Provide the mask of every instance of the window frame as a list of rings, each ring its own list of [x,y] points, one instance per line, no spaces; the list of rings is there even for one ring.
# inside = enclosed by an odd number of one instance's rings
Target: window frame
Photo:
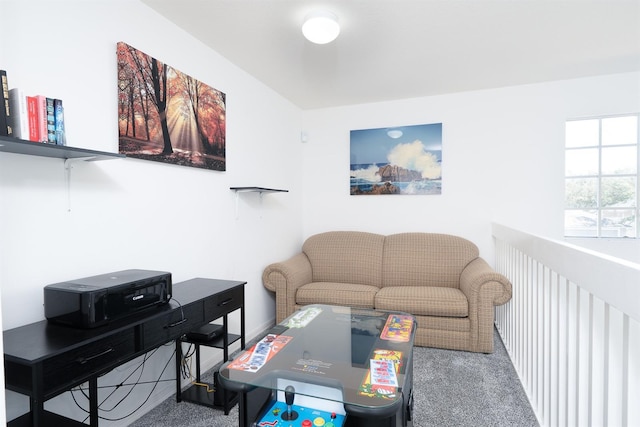
[[[640,239],[640,113],[624,113],[626,114],[607,115],[569,119],[565,120],[565,142],[564,146],[565,160],[564,182],[563,233],[565,238],[616,239]],[[635,178],[635,201],[634,206],[628,207],[602,206],[603,190],[603,179],[614,178],[624,178],[631,177]],[[603,144],[603,120],[623,117],[635,117],[636,123],[636,135],[635,144]],[[635,167],[635,173],[603,173],[603,148],[635,147],[636,152]],[[590,208],[567,207],[567,187],[569,181],[579,179],[596,179],[596,207]],[[635,216],[635,236],[619,236],[603,235],[603,217],[603,211],[623,211],[632,210]],[[567,124],[571,122],[587,121],[598,120],[598,138],[597,145],[567,146]],[[567,154],[572,151],[584,150],[587,149],[597,149],[597,170],[596,174],[569,175],[567,169]],[[596,220],[595,235],[580,235],[567,233],[567,213],[574,211],[596,211]]]

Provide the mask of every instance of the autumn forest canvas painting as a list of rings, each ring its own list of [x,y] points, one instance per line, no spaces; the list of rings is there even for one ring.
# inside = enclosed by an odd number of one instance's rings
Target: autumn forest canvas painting
[[[118,42],[117,48],[119,152],[131,157],[220,171],[226,171],[226,99],[225,94],[193,78],[122,42]]]
[[[442,191],[442,123],[359,130],[352,130],[350,136],[350,195],[360,195],[404,194],[411,195],[439,195]]]

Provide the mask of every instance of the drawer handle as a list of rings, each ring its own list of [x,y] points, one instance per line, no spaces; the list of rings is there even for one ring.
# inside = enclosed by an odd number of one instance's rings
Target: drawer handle
[[[180,320],[169,324],[166,326],[165,327],[166,329],[171,328],[172,328],[181,324],[187,321],[188,319],[186,318],[184,318]]]
[[[114,351],[114,348],[109,348],[99,353],[92,356],[86,357],[79,357],[79,358],[75,360],[80,364],[84,364]]]
[[[233,298],[229,298],[219,303],[218,306],[224,306],[232,302],[233,300]]]

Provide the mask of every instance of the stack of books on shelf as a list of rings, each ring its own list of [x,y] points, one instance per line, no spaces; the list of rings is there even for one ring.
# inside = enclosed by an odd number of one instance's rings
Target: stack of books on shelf
[[[0,77],[2,81],[2,100],[0,107],[0,136],[10,136],[24,140],[60,145],[66,145],[64,122],[64,112],[62,100],[48,97],[42,95],[26,96],[22,90],[17,88],[9,88],[6,70],[0,70]]]

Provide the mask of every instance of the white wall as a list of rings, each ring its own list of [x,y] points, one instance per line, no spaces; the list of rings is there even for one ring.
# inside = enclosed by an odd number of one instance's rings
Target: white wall
[[[116,43],[121,40],[227,94],[227,172],[219,172],[131,159],[76,164],[72,169],[69,193],[65,185],[63,160],[0,153],[0,284],[2,292],[2,326],[7,329],[44,319],[42,289],[45,284],[130,268],[166,270],[173,272],[174,283],[196,277],[246,280],[247,333],[250,337],[270,325],[274,318],[273,297],[262,287],[261,272],[266,264],[290,255],[301,243],[302,229],[300,143],[301,110],[137,1],[10,1],[2,1],[3,33],[0,67],[8,72],[10,87],[20,87],[28,94],[43,94],[64,100],[68,145],[112,152],[118,151],[116,71]],[[157,378],[171,354],[171,348],[163,348],[150,360],[143,381]],[[289,193],[266,194],[261,200],[257,193],[242,194],[236,199],[229,186],[261,186],[290,189]],[[138,391],[107,416],[115,418],[126,414],[143,401],[151,385]],[[7,417],[11,419],[26,409],[23,397],[8,393]],[[173,382],[160,383],[147,408],[175,391]],[[78,414],[67,393],[52,405],[68,414]],[[137,361],[100,380],[101,384],[114,383],[137,365]],[[141,412],[126,420],[100,425],[126,425]],[[174,371],[171,365],[162,378],[173,378]],[[220,351],[209,356],[210,361],[221,358]],[[237,327],[238,316],[231,318]]]
[[[497,221],[538,234],[561,240],[563,232],[564,166],[564,122],[570,118],[640,111],[640,72],[496,89],[310,111],[305,112],[303,129],[309,137],[304,149],[304,236],[336,228],[379,232],[385,234],[407,231],[445,232],[463,236],[476,243],[487,260],[492,263],[491,221]],[[443,124],[442,195],[432,196],[391,195],[385,196],[349,196],[349,130],[389,127],[439,122]],[[627,252],[640,261],[638,245],[636,241]]]

